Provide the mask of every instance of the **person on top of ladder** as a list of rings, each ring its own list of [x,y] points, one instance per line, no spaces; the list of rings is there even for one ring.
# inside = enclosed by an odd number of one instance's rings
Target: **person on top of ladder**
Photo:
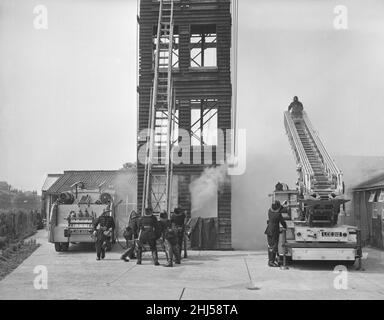
[[[303,104],[299,101],[297,96],[294,96],[293,101],[289,106],[288,109],[289,113],[290,112],[292,108],[292,115],[297,116],[302,116],[303,108]]]

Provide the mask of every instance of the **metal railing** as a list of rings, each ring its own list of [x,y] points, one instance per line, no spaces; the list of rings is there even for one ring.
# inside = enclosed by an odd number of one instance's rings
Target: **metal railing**
[[[291,143],[292,148],[295,153],[297,162],[301,165],[301,167],[303,178],[303,184],[306,192],[311,194],[312,190],[312,179],[314,175],[314,172],[307,156],[303,145],[297,132],[296,127],[290,114],[287,110],[284,114],[284,122],[288,137]]]
[[[305,111],[303,111],[303,119],[312,138],[316,146],[321,157],[322,162],[324,166],[325,171],[331,181],[336,181],[336,188],[335,192],[339,194],[343,194],[343,176],[341,170],[340,171],[335,162],[331,157],[321,140],[318,134],[314,128]]]
[[[305,111],[303,111],[302,120],[306,130],[315,146],[322,164],[324,168],[324,172],[334,187],[333,187],[335,194],[339,195],[343,194],[343,177],[342,173],[338,168],[335,162],[331,157],[321,140],[308,117]],[[312,192],[312,181],[314,177],[314,173],[311,165],[309,161],[303,145],[299,136],[293,119],[290,113],[287,110],[284,114],[284,122],[289,139],[293,150],[296,156],[296,160],[302,167],[303,184],[306,192]]]

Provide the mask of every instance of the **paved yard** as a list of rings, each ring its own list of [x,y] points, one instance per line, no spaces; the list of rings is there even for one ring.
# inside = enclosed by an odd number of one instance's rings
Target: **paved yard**
[[[126,263],[118,259],[122,251],[117,243],[104,261],[96,261],[92,246],[72,245],[69,252],[55,252],[53,245],[46,241],[46,231],[39,231],[35,237],[42,245],[14,271],[0,282],[0,299],[224,299],[384,299],[384,252],[368,248],[364,250],[367,257],[363,262],[364,271],[357,271],[351,268],[347,274],[347,289],[335,289],[334,282],[338,274],[333,272],[333,265],[321,263],[303,263],[290,267],[288,271],[277,268],[270,268],[266,266],[267,252],[249,251],[233,251],[229,252],[213,251],[190,251],[188,259],[173,268],[156,267],[151,264],[149,252],[144,255],[143,265],[137,266],[134,261]],[[34,286],[34,278],[39,275],[34,273],[35,266],[45,266],[48,272],[48,288],[37,290]],[[165,255],[160,252],[160,263],[165,264]],[[256,286],[259,290],[249,290]]]

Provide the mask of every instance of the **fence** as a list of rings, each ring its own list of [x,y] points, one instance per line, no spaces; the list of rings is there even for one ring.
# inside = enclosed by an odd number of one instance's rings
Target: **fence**
[[[39,225],[41,224],[41,216],[39,212],[35,210],[27,212],[19,210],[17,211],[0,211],[0,237],[6,237],[9,239],[21,239],[30,235],[34,233]]]

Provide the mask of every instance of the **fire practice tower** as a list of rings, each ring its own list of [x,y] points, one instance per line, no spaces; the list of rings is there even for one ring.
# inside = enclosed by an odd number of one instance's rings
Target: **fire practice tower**
[[[137,203],[139,212],[150,206],[156,214],[165,210],[170,214],[176,206],[185,209],[190,217],[214,218],[217,237],[214,249],[231,249],[231,188],[230,177],[226,176],[225,183],[219,182],[209,203],[201,203],[201,199],[191,191],[191,184],[202,175],[207,168],[217,168],[225,162],[231,152],[232,100],[231,69],[231,0],[140,0],[139,5],[139,31],[138,128],[137,152],[138,174],[138,196]]]

